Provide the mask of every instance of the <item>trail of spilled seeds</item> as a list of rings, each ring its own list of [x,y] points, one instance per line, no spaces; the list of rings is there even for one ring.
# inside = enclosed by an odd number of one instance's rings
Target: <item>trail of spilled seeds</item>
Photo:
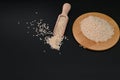
[[[41,19],[33,19],[35,20],[27,21],[26,20],[25,25],[27,29],[27,32],[25,33],[32,35],[34,39],[35,37],[39,38],[40,42],[44,43],[43,44],[42,47],[44,47],[43,53],[44,52],[45,53],[46,52],[45,48],[46,50],[45,46],[46,44],[49,45],[51,45],[47,42],[50,37],[53,36],[53,32],[52,31],[54,30],[49,29],[55,26],[50,26],[45,20]],[[64,40],[69,40],[65,35],[63,39]],[[63,43],[63,41],[61,41],[60,46],[60,48]],[[60,55],[61,53],[61,49],[55,51],[59,51]],[[52,50],[54,49],[50,47],[50,50]],[[38,12],[35,12],[35,14],[38,14]],[[18,24],[20,24],[20,21],[18,21]]]

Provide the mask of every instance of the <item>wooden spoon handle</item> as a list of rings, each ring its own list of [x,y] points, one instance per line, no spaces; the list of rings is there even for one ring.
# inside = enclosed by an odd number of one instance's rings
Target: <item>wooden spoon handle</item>
[[[68,15],[69,12],[71,8],[71,5],[69,3],[65,3],[63,6],[62,11],[62,15]]]
[[[68,21],[68,15],[67,17],[69,10],[70,12],[71,5],[69,3],[65,3],[63,6],[62,11],[63,12],[59,15],[55,25],[53,33],[54,33],[54,37],[56,35],[62,36],[60,37],[64,36],[64,34]]]

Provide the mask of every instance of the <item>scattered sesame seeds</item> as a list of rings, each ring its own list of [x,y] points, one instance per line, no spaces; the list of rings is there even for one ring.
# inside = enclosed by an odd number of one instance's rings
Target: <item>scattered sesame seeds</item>
[[[52,30],[50,30],[50,26],[51,27],[47,22],[42,19],[37,19],[39,18],[35,19],[34,19],[30,21],[26,21],[25,24],[27,30],[26,33],[30,35],[34,38],[36,37],[44,44],[41,46],[45,47],[43,45],[49,44],[47,42],[50,37],[54,35],[53,34]],[[68,39],[65,35],[63,38],[64,40],[68,40]],[[46,49],[42,51],[44,52],[45,53],[46,53]],[[35,13],[36,14],[38,14],[37,10]],[[61,46],[63,42],[61,42],[60,46]],[[19,24],[20,24],[19,20],[18,23]],[[61,52],[58,53],[61,54]],[[60,51],[59,49],[58,51]]]
[[[18,21],[18,24],[20,24],[20,21]]]
[[[27,21],[26,24],[29,24]]]
[[[28,29],[30,29],[29,25],[27,28]]]
[[[64,36],[64,38],[65,40],[69,40],[67,36]]]
[[[35,35],[38,37],[40,35]]]
[[[36,14],[38,14],[37,10],[35,13]]]
[[[29,34],[29,31],[27,31],[27,34]]]
[[[35,27],[31,28],[34,30],[35,30]]]
[[[63,53],[59,52],[60,55]]]
[[[43,50],[44,53],[46,53],[46,50]]]
[[[42,40],[44,39],[40,38],[38,39]]]

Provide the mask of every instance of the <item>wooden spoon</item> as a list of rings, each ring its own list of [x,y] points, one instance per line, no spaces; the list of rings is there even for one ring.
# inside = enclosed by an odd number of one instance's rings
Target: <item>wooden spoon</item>
[[[53,33],[54,33],[54,36],[57,36],[55,35],[60,36],[64,36],[64,34],[68,21],[68,14],[71,8],[71,5],[69,3],[65,3],[63,6],[62,13],[59,15],[55,25]]]

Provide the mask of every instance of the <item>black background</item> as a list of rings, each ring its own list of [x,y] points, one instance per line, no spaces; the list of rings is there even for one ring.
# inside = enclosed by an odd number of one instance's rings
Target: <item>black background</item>
[[[106,14],[110,16],[120,25],[119,20],[120,22],[120,11],[119,6],[120,8],[119,2],[114,0],[73,0],[75,1],[69,0],[41,0],[37,1],[33,0],[35,1],[15,1],[9,2],[11,1],[1,2],[0,5],[0,53],[2,58],[1,59],[2,72],[4,79],[1,80],[5,80],[9,79],[14,80],[109,80],[107,79],[116,80],[114,79],[119,80],[120,68],[120,62],[119,56],[120,58],[119,52],[120,52],[119,48],[120,42],[119,42],[112,48],[108,50],[100,52],[91,51],[86,49],[81,48],[77,42],[75,40],[72,33],[72,26],[75,19],[82,14],[88,12],[96,11],[99,12]],[[47,49],[46,53],[43,53],[43,49],[44,49],[42,44],[38,38],[34,38],[30,35],[26,34],[26,31],[24,22],[28,20],[32,20],[36,18],[44,18],[52,27],[53,28],[55,24],[57,17],[61,12],[62,5],[66,2],[69,2],[72,6],[71,10],[69,14],[69,22],[66,30],[65,35],[67,35],[69,39],[68,41],[64,41],[64,43],[61,48],[61,54],[59,54],[59,52]],[[38,11],[39,14],[37,15],[34,14],[35,11]],[[18,21],[20,21],[20,25],[18,25]]]

